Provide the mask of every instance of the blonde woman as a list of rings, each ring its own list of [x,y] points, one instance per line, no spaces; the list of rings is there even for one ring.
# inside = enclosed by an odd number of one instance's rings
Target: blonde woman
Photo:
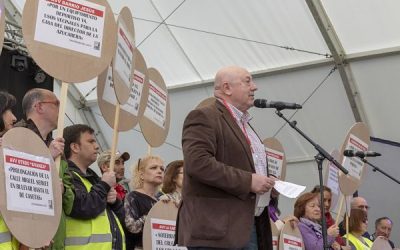
[[[155,196],[158,191],[159,186],[162,184],[164,175],[164,168],[162,159],[157,156],[147,156],[138,160],[137,165],[133,168],[132,181],[131,183],[134,190],[127,195],[125,199],[125,222],[127,231],[126,238],[126,243],[127,249],[142,249],[143,246],[142,241],[144,222],[149,211],[157,201]]]

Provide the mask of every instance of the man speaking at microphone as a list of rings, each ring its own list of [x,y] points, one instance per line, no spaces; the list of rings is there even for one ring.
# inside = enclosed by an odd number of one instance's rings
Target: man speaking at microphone
[[[182,142],[185,165],[185,172],[183,188],[183,199],[179,209],[177,221],[177,241],[179,245],[186,246],[190,250],[221,249],[272,249],[272,239],[267,208],[257,206],[256,202],[261,195],[269,191],[275,184],[274,178],[267,177],[267,165],[265,148],[258,136],[249,124],[250,117],[247,111],[253,106],[255,92],[257,87],[248,71],[236,66],[231,66],[220,69],[215,76],[214,93],[217,100],[211,104],[191,111],[184,122],[183,129]]]

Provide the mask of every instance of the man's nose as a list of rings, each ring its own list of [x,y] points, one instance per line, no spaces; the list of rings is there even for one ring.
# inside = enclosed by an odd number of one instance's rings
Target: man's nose
[[[253,80],[252,83],[252,90],[254,91],[258,90],[258,88],[255,82]]]

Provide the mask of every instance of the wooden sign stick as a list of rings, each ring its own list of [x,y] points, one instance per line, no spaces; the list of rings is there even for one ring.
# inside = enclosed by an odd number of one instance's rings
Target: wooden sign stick
[[[339,224],[338,221],[340,217],[341,211],[343,206],[344,200],[345,198],[343,194],[341,192],[340,196],[340,200],[339,207],[337,213],[336,219],[335,221],[335,225],[338,225]]]
[[[151,145],[148,145],[148,148],[147,155],[151,155],[152,151],[152,149]]]
[[[58,138],[62,138],[63,136],[64,123],[65,113],[65,109],[67,100],[68,88],[68,83],[62,82],[60,94],[60,104],[58,117],[57,128],[57,133],[56,137]],[[59,171],[61,160],[61,155],[55,159],[55,161],[57,172],[58,174],[59,172]]]
[[[347,234],[346,241],[346,246],[349,246],[349,234],[348,236],[349,232],[349,217],[347,212],[346,215],[346,236]]]
[[[111,157],[110,161],[109,168],[110,171],[114,171],[115,161],[115,155],[118,142],[118,138],[119,130],[118,132],[119,125],[120,109],[120,105],[121,104],[117,103],[115,109],[115,115],[113,132],[113,136],[111,152]]]

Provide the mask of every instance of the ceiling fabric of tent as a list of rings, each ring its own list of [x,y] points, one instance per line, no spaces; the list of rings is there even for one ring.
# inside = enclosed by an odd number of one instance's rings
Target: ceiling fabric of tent
[[[258,1],[244,2],[239,0],[219,1],[206,0],[202,1],[146,1],[140,0],[132,1],[114,0],[109,2],[116,16],[124,5],[130,8],[134,17],[136,40],[136,44],[142,52],[149,67],[155,67],[161,72],[168,86],[178,86],[184,84],[196,83],[212,79],[217,69],[224,65],[238,64],[246,66],[251,72],[255,72],[323,59],[330,53],[322,38],[312,16],[303,1]],[[86,86],[81,88],[84,96],[90,91],[90,87]],[[21,9],[24,0],[14,0]],[[94,93],[86,98],[91,101],[96,98]],[[95,81],[91,81],[90,85],[95,85]]]

